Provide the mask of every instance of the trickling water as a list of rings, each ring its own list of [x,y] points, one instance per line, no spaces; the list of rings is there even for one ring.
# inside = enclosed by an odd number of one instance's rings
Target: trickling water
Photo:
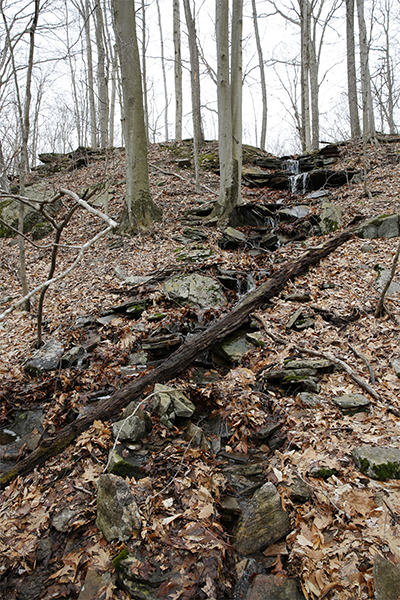
[[[300,173],[300,161],[293,159],[283,161],[282,166],[283,169],[291,174],[288,178],[289,189],[292,193],[297,194],[304,194],[306,191],[307,177],[307,173]]]

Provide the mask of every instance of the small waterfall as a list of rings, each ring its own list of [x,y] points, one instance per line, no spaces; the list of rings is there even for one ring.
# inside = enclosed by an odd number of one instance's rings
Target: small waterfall
[[[306,190],[307,178],[307,172],[301,173],[300,170],[300,162],[294,159],[290,159],[282,162],[282,169],[292,174],[288,178],[288,183],[289,191],[295,194],[305,194]]]

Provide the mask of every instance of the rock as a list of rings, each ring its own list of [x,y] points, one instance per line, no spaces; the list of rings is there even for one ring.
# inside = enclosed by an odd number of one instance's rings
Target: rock
[[[69,506],[66,506],[52,518],[52,525],[57,531],[62,532],[67,532],[71,527],[74,520],[82,511],[81,507],[77,507],[73,508]]]
[[[342,409],[343,412],[359,412],[364,410],[370,405],[369,399],[361,394],[347,394],[333,398],[333,403],[337,406]]]
[[[398,600],[400,593],[400,567],[395,565],[383,557],[376,553],[374,557],[373,576],[374,578],[375,592],[374,596],[375,600]]]
[[[143,559],[137,554],[130,554],[127,550],[123,550],[113,561],[113,565],[117,573],[118,582],[125,591],[135,600],[159,600],[162,595],[158,593],[159,586],[166,580],[171,578],[171,573],[162,571],[154,558],[147,561]]]
[[[326,202],[322,202],[322,211],[320,219],[320,228],[323,235],[327,234],[335,231],[341,227],[342,223],[342,209],[337,205],[333,203],[324,201]]]
[[[116,275],[124,284],[131,285],[136,285],[145,284],[153,278],[150,276],[133,276],[127,275],[121,267],[117,266],[113,269]]]
[[[361,238],[373,239],[382,238],[390,238],[399,236],[399,214],[397,213],[390,215],[382,215],[372,219],[365,224],[357,231],[357,235]]]
[[[25,371],[33,377],[41,375],[43,372],[52,370],[57,368],[64,349],[62,344],[56,340],[50,340],[41,348],[36,351],[33,355],[25,364]]]
[[[391,269],[380,269],[376,282],[376,287],[380,293],[381,292],[390,278],[391,276]],[[400,284],[395,281],[391,281],[391,282],[387,291],[388,294],[397,294],[400,290]]]
[[[316,359],[318,360],[310,359],[305,359],[303,360],[289,360],[285,362],[285,368],[290,369],[311,369],[320,370],[324,372],[328,369],[333,370],[333,364],[329,360],[323,359]]]
[[[84,583],[82,587],[79,595],[77,600],[105,600],[106,596],[106,589],[110,580],[109,574],[105,574],[101,575],[94,569],[89,568],[86,574]]]
[[[196,246],[191,246],[186,250],[180,252],[176,254],[176,260],[183,262],[188,262],[192,263],[201,261],[205,261],[214,255],[214,251],[210,247],[195,245]]]
[[[114,439],[118,439],[120,441],[136,442],[144,438],[150,432],[152,427],[150,419],[146,413],[139,408],[135,413],[121,420],[114,423],[113,428],[113,435]]]
[[[74,346],[64,354],[61,358],[61,365],[63,368],[72,366],[82,360],[86,353],[85,349],[81,346],[77,345],[78,346]]]
[[[320,397],[317,395],[313,393],[307,392],[301,392],[298,396],[299,400],[304,404],[312,408],[322,405],[322,401]]]
[[[310,489],[304,481],[298,477],[294,477],[293,482],[286,485],[288,490],[289,490],[290,498],[295,501],[300,503],[304,503],[310,500],[312,494]]]
[[[39,222],[34,225],[31,230],[31,235],[33,240],[39,240],[43,239],[49,235],[50,235],[53,230],[53,229],[52,225],[48,222]]]
[[[288,534],[290,530],[289,516],[282,508],[280,495],[273,484],[268,482],[256,491],[249,502],[243,508],[243,512],[234,533],[235,534],[234,547],[239,554],[246,555],[254,553],[279,540]]]
[[[176,302],[180,305],[190,305],[197,306],[201,308],[219,308],[225,306],[226,302],[222,287],[218,281],[210,277],[196,274],[192,274],[188,275],[182,274],[173,277],[166,281],[163,286],[164,291],[168,297]]]
[[[161,422],[171,428],[176,418],[190,418],[193,414],[195,410],[195,407],[191,401],[187,398],[183,392],[174,388],[161,384],[156,384],[154,388],[154,405],[155,409],[161,418]]]
[[[400,479],[400,449],[392,447],[382,447],[363,446],[354,449],[352,453],[353,458],[357,466],[362,473],[374,479],[380,480],[395,479]]]
[[[139,351],[129,355],[128,360],[128,365],[132,366],[135,365],[147,365],[148,359],[149,361],[147,352],[143,351]]]
[[[396,376],[400,378],[400,359],[392,359],[390,363],[392,368],[396,375]]]
[[[131,493],[128,483],[122,478],[112,474],[105,474],[100,476],[97,482],[97,514],[96,525],[102,533],[107,542],[117,539],[120,541],[128,541],[132,535],[137,536],[141,528],[141,520],[137,505]]]
[[[293,221],[297,219],[303,218],[310,213],[310,207],[306,205],[298,205],[290,208],[279,210],[278,215],[282,221]]]
[[[136,451],[129,448],[130,444],[124,443],[111,450],[110,451],[108,459],[108,472],[124,478],[129,477],[133,477],[137,480],[145,476],[140,469],[147,459],[147,453],[143,455],[140,454]]]
[[[280,576],[259,574],[253,579],[251,587],[247,593],[246,600],[304,600],[304,596],[299,592],[296,581],[295,579]]]
[[[213,351],[225,360],[231,363],[235,364],[239,363],[242,357],[249,351],[254,348],[256,344],[249,340],[246,333],[236,333],[226,337],[223,341],[213,347]]]
[[[200,427],[196,425],[191,422],[189,422],[185,432],[185,439],[190,442],[191,446],[195,447],[199,447],[205,451],[210,451],[211,447],[210,443],[207,439],[203,431]]]

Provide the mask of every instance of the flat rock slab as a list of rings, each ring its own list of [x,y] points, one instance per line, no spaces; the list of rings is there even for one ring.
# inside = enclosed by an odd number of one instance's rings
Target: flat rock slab
[[[243,509],[243,513],[238,523],[235,533],[234,547],[239,554],[248,555],[262,549],[286,536],[290,531],[290,523],[288,513],[282,509],[281,497],[273,484],[268,482],[256,491],[250,500]]]
[[[361,394],[347,394],[337,397],[333,399],[333,403],[344,411],[358,411],[368,407],[370,403],[368,398],[367,398]]]
[[[252,585],[247,594],[246,600],[304,600],[304,596],[299,592],[296,581],[295,579],[271,575],[265,575],[259,574],[254,579]]]
[[[378,554],[375,554],[373,571],[375,590],[375,600],[398,600],[400,593],[400,568]]]
[[[395,479],[400,479],[400,449],[391,447],[382,447],[364,446],[353,449],[352,456],[357,466],[362,473],[374,479],[380,480]]]
[[[201,308],[220,308],[226,304],[226,299],[222,287],[218,281],[210,277],[194,274],[186,275],[182,274],[171,278],[164,283],[163,287],[164,291],[170,299],[175,301],[179,304],[197,306]]]

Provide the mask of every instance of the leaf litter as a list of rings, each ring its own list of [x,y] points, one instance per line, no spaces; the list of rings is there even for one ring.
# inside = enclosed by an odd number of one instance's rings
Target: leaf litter
[[[170,384],[185,390],[199,411],[219,415],[229,432],[223,456],[241,455],[262,461],[264,480],[275,483],[293,527],[285,542],[264,551],[276,561],[268,567],[272,573],[297,577],[305,597],[334,599],[373,598],[374,588],[372,569],[374,556],[377,552],[400,566],[400,481],[374,481],[357,470],[351,457],[352,448],[363,444],[400,447],[400,417],[387,409],[400,410],[400,383],[389,363],[399,356],[399,300],[394,294],[386,300],[397,323],[387,316],[376,320],[373,315],[378,298],[375,266],[390,268],[398,240],[368,240],[369,250],[365,250],[366,241],[355,238],[287,285],[283,293],[264,306],[260,314],[283,344],[265,334],[263,347],[247,352],[239,366],[224,371],[219,380],[200,388],[190,380],[190,369]],[[112,442],[110,423],[96,422],[65,451],[25,477],[18,478],[0,493],[0,559],[1,591],[5,600],[19,598],[25,582],[45,577],[36,598],[78,597],[89,569],[112,574],[112,559],[126,546],[118,542],[107,543],[96,527],[96,482],[105,467]],[[171,575],[158,590],[168,598],[232,598],[236,577],[235,565],[242,559],[233,550],[230,530],[221,524],[221,499],[231,488],[221,463],[209,450],[193,447],[179,427],[169,430],[153,416],[154,428],[146,442],[150,452],[141,479],[128,481],[140,508],[143,526],[140,536],[125,545],[141,555],[137,568],[145,579],[156,564]],[[16,410],[45,406],[47,431],[57,431],[74,415],[82,414],[93,400],[121,388],[129,379],[122,369],[132,351],[159,326],[147,318],[163,309],[170,324],[190,320],[191,311],[171,304],[156,289],[151,304],[132,329],[130,320],[121,316],[97,327],[98,342],[85,369],[66,368],[33,381],[23,371],[24,360],[33,352],[35,341],[35,299],[31,313],[13,312],[0,328],[0,346],[2,358],[1,418],[4,423]],[[116,264],[132,275],[154,275],[183,268],[176,259],[183,210],[213,197],[208,191],[198,195],[192,185],[179,178],[153,172],[152,195],[163,208],[163,221],[135,238],[108,238],[89,250],[71,276],[48,290],[45,305],[45,333],[70,345],[85,342],[86,330],[73,328],[75,318],[85,315],[98,316],[115,304],[115,291],[127,289],[113,276]],[[352,345],[368,360],[376,378],[380,400],[371,400],[369,411],[345,416],[332,401],[338,395],[361,392],[345,372],[336,370],[321,376],[320,404],[310,407],[295,394],[279,389],[260,389],[260,373],[280,367],[303,346],[344,359],[361,378],[369,379],[367,364],[350,349]],[[331,190],[331,200],[343,207],[345,224],[356,218],[400,211],[399,164],[387,165],[384,145],[370,149],[368,183],[373,199],[364,196],[361,183]],[[278,250],[255,257],[242,250],[223,250],[217,246],[218,230],[206,229],[215,256],[201,265],[201,270],[213,273],[216,266],[241,272],[276,271],[281,263],[301,255],[307,245],[318,244],[317,238],[283,245]],[[109,205],[110,217],[117,218],[122,205],[124,172],[123,155],[115,153],[106,166],[100,159],[72,174],[58,174],[48,178],[47,186],[55,191],[62,185],[76,191],[107,177],[113,182],[113,198]],[[20,295],[17,248],[11,239],[0,238],[2,289],[15,299]],[[300,304],[286,299],[287,294],[306,289],[310,295],[308,309],[313,315],[315,327],[299,331],[285,328],[290,317]],[[44,280],[48,269],[48,251],[27,246],[28,279],[32,287]],[[82,243],[101,226],[81,212],[65,232],[70,245]],[[258,436],[271,421],[282,423],[286,441],[273,451]],[[293,201],[287,193],[263,190],[249,190],[247,201]],[[360,146],[348,143],[342,153],[342,164],[358,169],[362,161]],[[289,485],[296,479],[305,482],[311,491],[311,498],[302,504],[292,498]],[[130,596],[111,581],[105,586],[104,597],[125,599]],[[150,150],[159,164],[168,161],[168,144]],[[202,173],[203,183],[217,191],[218,178],[213,173]],[[68,508],[70,516],[59,531],[54,526],[54,518]],[[60,254],[59,271],[73,261],[73,249]],[[334,470],[327,479],[312,476],[315,465]],[[328,313],[343,320],[340,327],[325,319]],[[204,321],[219,315],[204,313]],[[176,167],[168,163],[168,174]]]

